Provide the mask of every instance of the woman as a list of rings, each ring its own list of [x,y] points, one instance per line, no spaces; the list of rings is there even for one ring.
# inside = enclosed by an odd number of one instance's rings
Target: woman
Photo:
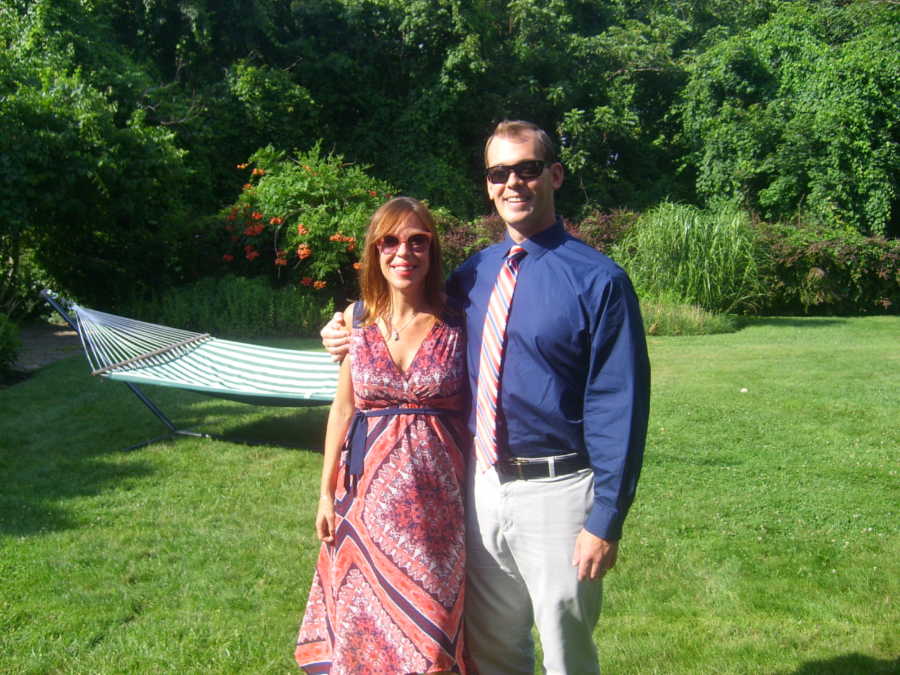
[[[360,276],[362,301],[348,307],[343,318],[352,327],[350,352],[341,367],[337,391],[328,419],[316,530],[322,545],[295,653],[296,662],[308,673],[464,673],[462,620],[465,565],[463,502],[466,430],[462,412],[468,401],[462,320],[454,320],[445,308],[439,244],[433,218],[422,203],[401,196],[384,204],[373,215],[367,232]]]

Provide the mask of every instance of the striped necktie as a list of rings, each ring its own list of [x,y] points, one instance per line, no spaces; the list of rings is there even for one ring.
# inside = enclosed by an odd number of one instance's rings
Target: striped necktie
[[[519,246],[512,246],[499,273],[490,298],[483,328],[476,399],[476,421],[475,448],[480,470],[484,471],[497,461],[497,442],[496,431],[499,378],[501,369],[509,309],[514,291],[520,262],[526,253],[525,249]]]

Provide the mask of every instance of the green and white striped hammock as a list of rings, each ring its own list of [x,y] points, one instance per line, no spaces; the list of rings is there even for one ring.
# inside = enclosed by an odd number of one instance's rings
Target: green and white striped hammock
[[[293,406],[324,405],[334,398],[339,370],[327,353],[274,348],[214,338],[208,334],[197,333],[144,322],[73,305],[75,324],[94,375],[134,385],[146,384],[185,389],[212,396],[266,406]]]

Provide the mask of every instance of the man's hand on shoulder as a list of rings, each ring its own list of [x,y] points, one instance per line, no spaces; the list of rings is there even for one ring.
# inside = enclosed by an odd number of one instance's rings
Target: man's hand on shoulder
[[[573,567],[578,567],[578,580],[600,580],[616,563],[618,548],[618,541],[609,541],[596,536],[583,528],[576,540],[572,563]]]
[[[335,362],[341,363],[349,351],[349,331],[345,323],[343,313],[335,313],[330,321],[321,329],[320,334],[323,346]]]

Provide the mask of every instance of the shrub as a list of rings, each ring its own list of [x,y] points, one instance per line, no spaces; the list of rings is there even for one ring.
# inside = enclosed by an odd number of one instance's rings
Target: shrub
[[[839,230],[803,222],[788,224],[756,224],[760,235],[771,254],[773,265],[767,285],[771,290],[764,307],[767,313],[862,314],[879,313],[897,313],[900,309],[900,241],[862,235],[852,229]]]
[[[35,259],[35,252],[27,248],[20,248],[14,252],[5,245],[11,242],[0,234],[0,260],[7,261],[7,267],[0,274],[0,311],[11,318],[19,320],[33,319],[47,312],[47,306],[39,294],[42,289],[56,285]]]
[[[746,214],[728,206],[709,211],[666,202],[642,215],[614,248],[613,256],[627,271],[641,294],[651,297],[673,297],[686,304],[694,304],[714,312],[734,312],[751,311],[757,306],[764,293],[762,275],[765,265],[764,252]]]
[[[449,273],[471,255],[483,248],[499,241],[504,237],[506,229],[502,220],[496,213],[466,222],[455,218],[440,208],[434,211],[440,235],[445,271]],[[567,231],[602,252],[608,253],[612,247],[634,223],[638,217],[638,213],[622,210],[618,210],[610,213],[593,212],[579,222],[564,221]]]
[[[205,278],[193,284],[169,290],[164,294],[133,303],[128,312],[133,317],[141,320],[199,332],[206,332],[219,336],[242,337],[269,336],[315,336],[334,311],[334,302],[328,298],[309,294],[294,286],[273,289],[269,280],[262,278],[251,279],[231,276],[221,278]]]
[[[238,200],[221,213],[219,235],[222,242],[221,262],[226,271],[243,276],[266,276],[276,285],[299,284],[315,291],[324,290],[341,301],[355,294],[358,249],[372,214],[394,191],[385,183],[367,175],[364,167],[347,164],[340,155],[323,155],[317,146],[293,159],[269,147],[257,151],[240,169],[249,171],[250,175]]]
[[[9,319],[6,314],[0,313],[0,376],[6,376],[11,372],[16,361],[20,344],[19,333],[17,325]]]
[[[594,211],[590,213],[578,223],[567,223],[567,228],[569,232],[603,253],[610,254],[615,244],[619,242],[630,228],[635,224],[639,217],[638,213],[626,210],[615,210],[610,213],[603,213],[599,211]]]
[[[445,272],[449,273],[470,256],[483,248],[501,240],[505,233],[505,225],[497,214],[482,217],[471,221],[461,221],[440,210],[435,210],[435,215],[439,232],[441,236],[441,247]]]

